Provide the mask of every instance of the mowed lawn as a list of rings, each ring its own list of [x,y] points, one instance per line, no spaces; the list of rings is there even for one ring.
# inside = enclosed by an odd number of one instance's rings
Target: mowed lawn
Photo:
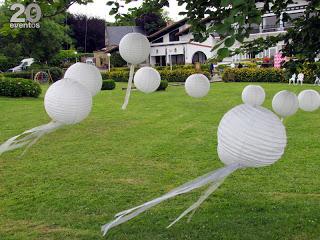
[[[116,90],[103,92],[94,98],[92,114],[82,123],[61,129],[44,137],[20,159],[21,150],[5,153],[0,158],[0,240],[51,239],[103,239],[100,230],[100,226],[113,219],[114,214],[152,199],[196,177],[223,166],[216,153],[218,124],[224,113],[241,103],[241,91],[249,83],[217,83],[212,85],[209,95],[202,99],[194,99],[186,95],[183,87],[169,87],[166,92],[158,92],[147,95],[134,90],[127,110],[122,112],[121,107],[125,92],[120,89],[126,84],[118,84]],[[198,210],[189,224],[185,218],[169,229],[165,227],[195,201],[204,189],[183,195],[163,203],[134,219],[111,230],[105,239],[120,240],[190,240],[236,239],[251,240],[263,239],[270,240],[279,239],[301,240],[320,239],[320,110],[312,113],[300,112],[284,121],[287,128],[288,144],[285,154],[281,160],[272,166],[258,169],[245,169],[235,172]],[[0,142],[31,128],[50,121],[43,109],[43,96],[38,99],[22,99],[0,98]],[[270,109],[272,97],[280,90],[288,89],[298,93],[305,88],[320,89],[311,85],[299,86],[289,86],[285,84],[260,84],[266,89],[267,99],[264,105]]]

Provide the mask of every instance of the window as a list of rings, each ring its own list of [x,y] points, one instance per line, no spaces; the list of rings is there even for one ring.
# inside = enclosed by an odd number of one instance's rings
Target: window
[[[179,41],[179,36],[176,36],[176,35],[179,31],[179,29],[177,29],[169,33],[169,41],[171,42],[175,41]]]
[[[266,32],[275,31],[279,26],[279,22],[277,21],[277,17],[275,16],[267,16],[269,17],[264,17],[263,20],[263,31]]]
[[[152,43],[163,43],[163,37],[159,38],[153,41]]]

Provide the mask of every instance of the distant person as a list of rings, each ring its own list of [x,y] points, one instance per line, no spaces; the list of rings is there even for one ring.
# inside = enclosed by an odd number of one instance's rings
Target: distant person
[[[240,62],[238,65],[238,68],[243,68],[243,66]]]
[[[212,77],[214,74],[215,67],[213,63],[211,63],[210,66],[210,71]]]

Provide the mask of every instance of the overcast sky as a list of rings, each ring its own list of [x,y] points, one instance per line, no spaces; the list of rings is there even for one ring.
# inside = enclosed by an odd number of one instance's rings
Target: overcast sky
[[[79,13],[84,14],[88,16],[93,16],[101,18],[106,20],[110,22],[114,22],[114,18],[108,14],[110,7],[105,5],[108,0],[94,0],[94,3],[86,4],[88,5],[83,5],[75,4],[70,7],[68,11],[72,13]],[[165,10],[169,13],[169,17],[176,21],[182,19],[183,17],[178,15],[178,12],[185,10],[184,7],[179,7],[176,0],[169,0],[170,4],[170,8],[165,8]],[[139,0],[131,3],[124,7],[126,8],[121,8],[121,13],[123,13],[127,12],[128,8],[139,6],[143,0]]]

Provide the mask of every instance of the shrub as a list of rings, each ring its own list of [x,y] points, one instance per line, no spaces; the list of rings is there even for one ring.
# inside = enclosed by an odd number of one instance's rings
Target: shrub
[[[174,69],[172,71],[169,69],[162,70],[158,70],[163,80],[167,80],[169,82],[184,82],[187,78],[190,75],[195,73],[199,73],[199,72],[193,68],[191,69],[187,67],[186,68],[182,68]],[[102,73],[102,77],[104,80],[109,79],[113,79],[117,82],[127,82],[129,77],[129,73],[128,69],[122,69],[122,68],[119,70],[114,70],[110,72],[106,72]],[[201,71],[200,73],[202,73],[208,77],[209,79],[211,74],[207,71]]]
[[[207,71],[205,71],[199,72],[194,69],[176,69],[176,70],[169,71],[171,70],[163,70],[159,71],[160,75],[163,80],[167,80],[169,82],[185,82],[186,79],[191,75],[197,73],[201,73],[205,75],[210,79],[210,73]]]
[[[53,67],[49,69],[50,74],[53,82],[55,82],[61,79],[62,78],[64,73],[63,74],[63,70],[57,67]]]
[[[160,84],[157,90],[158,91],[165,91],[168,86],[168,81],[166,80],[161,80]]]
[[[41,89],[40,84],[34,81],[27,79],[19,79],[17,78],[13,79],[7,78],[4,78],[0,79],[0,96],[15,97],[32,97],[36,98],[40,95],[42,90]]]
[[[115,81],[111,79],[107,79],[109,80],[104,80],[102,86],[102,90],[111,90],[115,89],[116,85]]]
[[[7,72],[3,74],[4,77],[11,78],[27,79],[32,79],[32,73],[28,71],[23,71],[21,72]]]
[[[127,70],[113,70],[115,71],[107,72],[102,73],[102,77],[104,80],[111,79],[115,80],[117,82],[127,82],[129,77],[129,71]]]
[[[222,77],[223,81],[228,82],[281,82],[285,82],[285,76],[284,71],[279,69],[273,68],[240,68],[242,69],[234,68],[229,68],[225,69]]]

